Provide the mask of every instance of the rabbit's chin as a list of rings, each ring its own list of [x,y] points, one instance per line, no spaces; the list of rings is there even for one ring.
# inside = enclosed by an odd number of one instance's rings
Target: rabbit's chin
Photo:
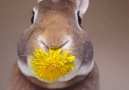
[[[76,63],[76,67],[75,65],[74,70],[75,71],[71,72],[65,76],[65,78],[60,77],[60,78],[55,81],[58,82],[65,82],[70,80],[77,76],[86,75],[87,75],[92,71],[94,64],[94,60],[91,61],[93,62],[90,62],[87,64],[82,65],[81,63],[77,62]],[[29,59],[27,63],[28,64],[23,63],[21,60],[17,60],[18,65],[21,71],[25,76],[29,77],[33,77],[39,79],[36,77],[35,76],[34,74],[29,68],[31,65],[29,61]],[[81,60],[77,60],[75,61],[79,61]],[[48,83],[47,80],[46,83]]]

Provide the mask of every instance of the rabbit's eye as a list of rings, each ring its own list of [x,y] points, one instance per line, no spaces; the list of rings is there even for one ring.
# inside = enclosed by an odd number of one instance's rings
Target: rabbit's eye
[[[34,22],[34,17],[35,13],[36,12],[32,11],[31,23],[32,25]]]
[[[82,20],[79,14],[80,12],[79,10],[77,14],[78,18],[78,22],[81,27]]]

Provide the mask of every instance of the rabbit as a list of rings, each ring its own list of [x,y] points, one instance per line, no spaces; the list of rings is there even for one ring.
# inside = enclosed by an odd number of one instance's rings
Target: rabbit
[[[17,44],[17,52],[18,56],[17,61],[14,65],[13,69],[11,85],[11,90],[99,90],[99,74],[98,69],[96,63],[93,59],[93,46],[86,31],[82,28],[81,24],[83,15],[86,11],[88,7],[89,3],[89,0],[37,0],[37,5],[34,7],[33,12],[33,16],[31,20],[32,24],[22,35],[19,40]],[[29,69],[30,61],[28,60],[30,56],[33,56],[33,51],[37,48],[41,48],[45,51],[48,52],[48,48],[56,49],[58,48],[61,47],[63,51],[69,50],[76,58],[75,62],[76,64],[74,68],[74,71],[65,76],[65,78],[61,78],[52,83],[44,82],[36,78],[31,70]]]

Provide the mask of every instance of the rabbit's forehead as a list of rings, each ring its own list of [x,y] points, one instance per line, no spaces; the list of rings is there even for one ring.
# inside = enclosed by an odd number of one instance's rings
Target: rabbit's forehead
[[[42,0],[44,1],[39,1],[41,2],[37,4],[33,9],[34,13],[35,11],[34,22],[36,20],[37,22],[37,20],[41,22],[45,21],[44,18],[45,20],[47,15],[47,17],[50,16],[49,19],[52,15],[52,17],[57,16],[59,17],[59,15],[65,17],[63,16],[67,16],[67,19],[70,15],[70,17],[74,17],[75,8],[73,3],[71,1],[70,5],[67,1],[68,0],[64,1],[66,0],[61,0],[62,3],[59,2],[59,4],[55,4],[50,1],[52,0]],[[55,20],[57,21],[61,20],[59,19]],[[65,2],[65,3],[62,2],[66,1]]]
[[[69,9],[73,8],[74,9],[77,7],[75,2],[73,2],[70,0],[41,0],[39,1],[41,2],[37,3],[36,8],[41,9],[49,10],[52,9],[59,9],[57,10],[62,9]],[[53,1],[57,2],[58,3],[54,3],[51,1]],[[56,1],[61,1],[59,2]]]

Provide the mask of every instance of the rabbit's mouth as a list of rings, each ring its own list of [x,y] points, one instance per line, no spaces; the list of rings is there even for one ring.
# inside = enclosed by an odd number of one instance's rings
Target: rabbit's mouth
[[[57,79],[54,83],[50,83],[46,81],[43,81],[39,79],[35,76],[33,71],[29,68],[31,65],[29,58],[30,57],[32,57],[32,55],[29,56],[28,54],[26,57],[25,55],[26,59],[27,62],[25,62],[27,63],[23,62],[23,60],[17,60],[18,64],[19,67],[21,71],[25,76],[30,77],[36,78],[38,80],[44,83],[49,83],[50,85],[51,86],[47,88],[51,88],[55,87],[55,83],[56,84],[63,83],[61,87],[64,87],[65,87],[64,84],[64,83],[73,79],[77,76],[82,76],[86,75],[90,73],[94,65],[94,60],[91,60],[93,61],[86,64],[83,64],[81,61],[83,60],[78,60],[80,59],[76,57],[75,62],[76,65],[74,66],[74,70],[73,72],[69,72],[66,76],[65,74],[65,78],[60,77],[60,78]],[[72,51],[72,47],[71,49],[70,47],[72,43],[72,40],[68,39],[67,39],[65,43],[61,45],[63,51],[68,50],[70,50],[71,51],[71,55],[72,54],[74,55],[74,51],[73,53]],[[45,45],[43,46],[45,47],[39,46],[42,47],[44,50],[47,49]],[[41,46],[43,43],[44,42],[40,42]],[[55,88],[57,88],[60,87],[59,85],[58,87]]]
[[[74,45],[75,41],[71,38],[73,37],[68,36],[70,37],[66,36],[64,41],[64,39],[62,39],[58,41],[57,39],[53,38],[51,39],[54,39],[50,42],[51,41],[47,39],[40,36],[36,38],[35,43],[38,44],[34,46],[37,46],[34,48],[40,48],[47,52],[48,52],[49,48],[55,49],[59,48],[63,48],[62,49],[63,52],[67,50],[69,50],[71,54],[75,56],[76,57],[75,62],[76,65],[74,67],[74,71],[72,72],[70,72],[64,76],[66,77],[64,78],[61,77],[59,78],[53,83],[50,84],[65,82],[70,81],[70,80],[75,78],[77,76],[83,76],[89,74],[89,73],[92,69],[94,65],[94,61],[92,60],[93,61],[86,64],[83,64],[82,61],[84,60],[80,60],[76,55],[73,46],[74,48]],[[30,77],[37,78],[35,79],[45,83],[49,83],[47,81],[43,81],[36,77],[33,71],[29,68],[31,65],[29,58],[30,57],[34,56],[32,55],[28,55],[25,57],[27,62],[26,63],[22,61],[24,60],[17,60],[18,64],[19,67],[21,71],[25,76]],[[58,42],[53,42],[54,40]]]
[[[94,65],[94,60],[91,60],[93,61],[87,64],[83,65],[77,61],[81,61],[77,59],[75,60],[76,62],[76,66],[74,67],[74,71],[69,73],[65,76],[65,78],[60,77],[60,78],[55,81],[58,82],[65,82],[70,80],[77,76],[86,75],[88,75],[91,71]],[[39,79],[36,77],[35,76],[32,70],[29,69],[31,68],[29,68],[31,64],[30,63],[28,59],[27,62],[28,60],[27,64],[23,63],[21,60],[17,60],[18,64],[19,67],[22,73],[28,77],[33,77]],[[43,81],[47,83],[49,82],[45,81]],[[29,60],[29,57],[28,58]]]

